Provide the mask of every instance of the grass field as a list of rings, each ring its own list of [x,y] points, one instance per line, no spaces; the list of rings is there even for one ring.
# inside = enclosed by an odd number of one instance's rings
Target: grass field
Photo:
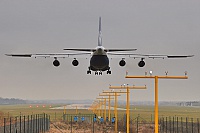
[[[63,110],[61,109],[49,109],[53,107],[59,107],[63,105],[51,105],[47,105],[46,104],[44,108],[43,105],[39,105],[39,107],[35,107],[38,105],[32,105],[32,107],[29,106],[31,105],[26,104],[24,105],[0,105],[0,111],[2,115],[0,116],[1,118],[5,117],[9,117],[11,116],[13,117],[21,115],[25,115],[38,114],[45,113],[51,116],[51,120],[61,120],[62,118]],[[192,107],[172,106],[160,106],[159,109],[159,116],[167,117],[171,116],[182,117],[184,118],[187,117],[197,119],[195,118],[200,118],[200,107]],[[130,112],[131,120],[139,115],[142,119],[147,120],[153,120],[154,114],[154,106],[131,106],[130,109],[131,109]],[[92,114],[92,112],[88,110],[78,110],[78,113],[85,114]],[[118,111],[118,115],[119,119],[123,118],[125,111]],[[75,114],[76,110],[71,109],[73,110],[66,110],[66,113],[69,114]],[[112,110],[111,112],[111,116],[115,115],[114,114]],[[107,113],[108,115],[108,110]]]
[[[31,108],[29,104],[26,104],[22,105],[0,105],[0,126],[3,126],[4,120],[3,118],[16,117],[14,116],[24,115],[26,116],[34,114],[40,114],[44,113],[50,115],[51,119],[50,129],[48,133],[51,133],[60,132],[61,128],[63,133],[65,132],[67,133],[71,131],[70,125],[67,125],[64,121],[63,123],[62,118],[64,110],[62,109],[49,109],[52,108],[63,106],[58,104],[56,105],[45,105],[45,107],[42,106],[44,105],[32,105],[32,107]],[[138,115],[139,121],[137,122],[142,122],[139,126],[138,130],[141,133],[145,132],[144,133],[148,132],[152,132],[153,130],[154,125],[152,124],[154,121],[154,106],[131,106],[130,109],[130,120],[134,120]],[[172,117],[179,117],[179,122],[181,117],[183,118],[184,123],[186,116],[189,123],[192,117],[193,118],[193,122],[197,121],[197,118],[200,118],[199,113],[200,115],[200,107],[194,107],[172,106],[160,106],[159,109],[159,116],[162,117],[171,117],[171,120],[173,120]],[[78,130],[82,131],[84,126],[84,131],[86,131],[86,128],[90,133],[91,131],[91,123],[89,127],[89,125],[83,125],[81,126],[77,124],[73,125],[73,130],[80,131]],[[118,130],[122,130],[123,126],[122,126],[124,121],[123,120],[124,114],[127,112],[124,110],[119,110],[118,113],[118,119],[120,124],[121,122],[121,126],[118,125],[118,127],[122,127]],[[78,109],[78,114],[92,114],[92,112],[88,110],[84,109]],[[65,114],[76,114],[76,110],[74,109],[67,109]],[[95,130],[100,129],[105,129],[101,127],[102,125],[97,126],[97,124]],[[111,114],[111,116],[114,116],[114,112],[112,109]],[[123,106],[118,106],[121,108],[125,108],[124,104]],[[135,131],[136,127],[132,128],[130,129]],[[144,122],[144,121],[148,123],[146,124],[142,123]],[[108,117],[108,110],[106,113]],[[114,132],[112,128],[111,130]],[[136,123],[136,121],[133,122]]]

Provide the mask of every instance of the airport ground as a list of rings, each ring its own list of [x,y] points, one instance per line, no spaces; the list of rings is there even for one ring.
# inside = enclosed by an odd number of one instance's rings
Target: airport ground
[[[64,110],[62,109],[51,109],[53,108],[62,106],[64,106],[60,104],[52,105],[40,105],[32,104],[34,105],[25,104],[23,105],[0,105],[0,119],[3,120],[3,118],[16,117],[16,116],[25,115],[40,114],[44,113],[50,115],[51,121],[52,123],[56,123],[61,126],[65,126],[61,124],[63,123],[58,123],[63,121],[63,117]],[[199,118],[200,118],[199,114],[200,112],[200,107],[182,106],[160,106],[159,109],[159,117],[176,117],[183,118],[183,121],[185,120],[184,118],[191,118],[195,121]],[[146,121],[154,121],[154,106],[131,106],[130,111],[130,116],[132,120],[139,116],[140,116],[140,118]],[[123,120],[124,114],[127,112],[124,110],[119,110],[118,113],[118,120]],[[92,114],[92,112],[88,110],[82,110],[78,109],[78,114]],[[74,109],[66,110],[66,114],[76,114],[76,110]],[[51,125],[51,130],[55,131],[54,126]],[[113,109],[111,112],[111,116],[115,115],[114,114]],[[125,106],[121,106],[119,105],[120,108],[125,108]],[[108,116],[108,111],[106,113]],[[1,125],[3,124],[2,122]]]
[[[52,105],[44,104],[46,105],[40,104],[42,105],[34,104],[30,105],[28,104],[24,104],[22,105],[0,105],[0,112],[4,114],[4,117],[13,116],[13,117],[21,115],[25,115],[38,114],[45,113],[51,116],[51,120],[56,120],[62,119],[62,117],[64,110],[62,109],[50,109],[56,107],[65,106],[60,104]],[[159,106],[159,116],[167,117],[169,116],[188,117],[196,119],[196,118],[200,118],[199,114],[200,112],[200,107],[182,106]],[[130,106],[130,110],[131,118],[133,117],[133,118],[139,115],[143,118],[148,120],[149,118],[149,121],[154,113],[154,106]],[[82,110],[78,109],[78,113],[85,114],[92,114],[92,111],[86,110]],[[75,114],[77,110],[73,109],[69,109],[71,110],[66,110],[66,114]],[[121,110],[119,111],[118,112],[119,118],[124,116],[122,115],[124,115],[126,111],[125,110]],[[125,108],[125,106],[121,106],[119,105],[120,108]],[[113,114],[114,113],[112,109],[111,114]],[[108,111],[107,109],[107,113],[108,115]]]

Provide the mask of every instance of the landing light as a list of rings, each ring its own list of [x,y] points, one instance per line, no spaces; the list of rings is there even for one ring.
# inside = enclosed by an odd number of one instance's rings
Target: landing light
[[[154,71],[149,71],[150,76],[152,76],[153,72]]]

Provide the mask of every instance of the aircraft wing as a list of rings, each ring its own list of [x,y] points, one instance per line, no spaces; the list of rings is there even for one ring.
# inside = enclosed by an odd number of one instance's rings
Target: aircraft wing
[[[157,58],[163,58],[161,59],[168,58],[186,58],[195,56],[193,55],[163,55],[149,54],[139,54],[125,53],[108,53],[108,55],[112,55],[125,56],[129,56],[131,58],[147,58],[145,57],[154,59]]]
[[[6,56],[19,57],[37,57],[52,58],[67,58],[71,56],[78,55],[91,55],[91,53],[57,53],[53,54],[55,53],[52,53],[48,54],[5,54]]]

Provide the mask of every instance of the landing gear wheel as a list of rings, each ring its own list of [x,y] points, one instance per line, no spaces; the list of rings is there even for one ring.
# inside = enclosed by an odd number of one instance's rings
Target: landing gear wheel
[[[89,71],[88,69],[87,74],[91,74],[91,69],[92,68],[88,67]]]
[[[95,75],[98,75],[98,72],[96,70]]]
[[[89,70],[88,69],[87,74],[91,74],[91,71]]]
[[[102,72],[100,70],[99,75],[102,75]]]
[[[108,69],[107,74],[111,74],[111,71],[109,70]]]

